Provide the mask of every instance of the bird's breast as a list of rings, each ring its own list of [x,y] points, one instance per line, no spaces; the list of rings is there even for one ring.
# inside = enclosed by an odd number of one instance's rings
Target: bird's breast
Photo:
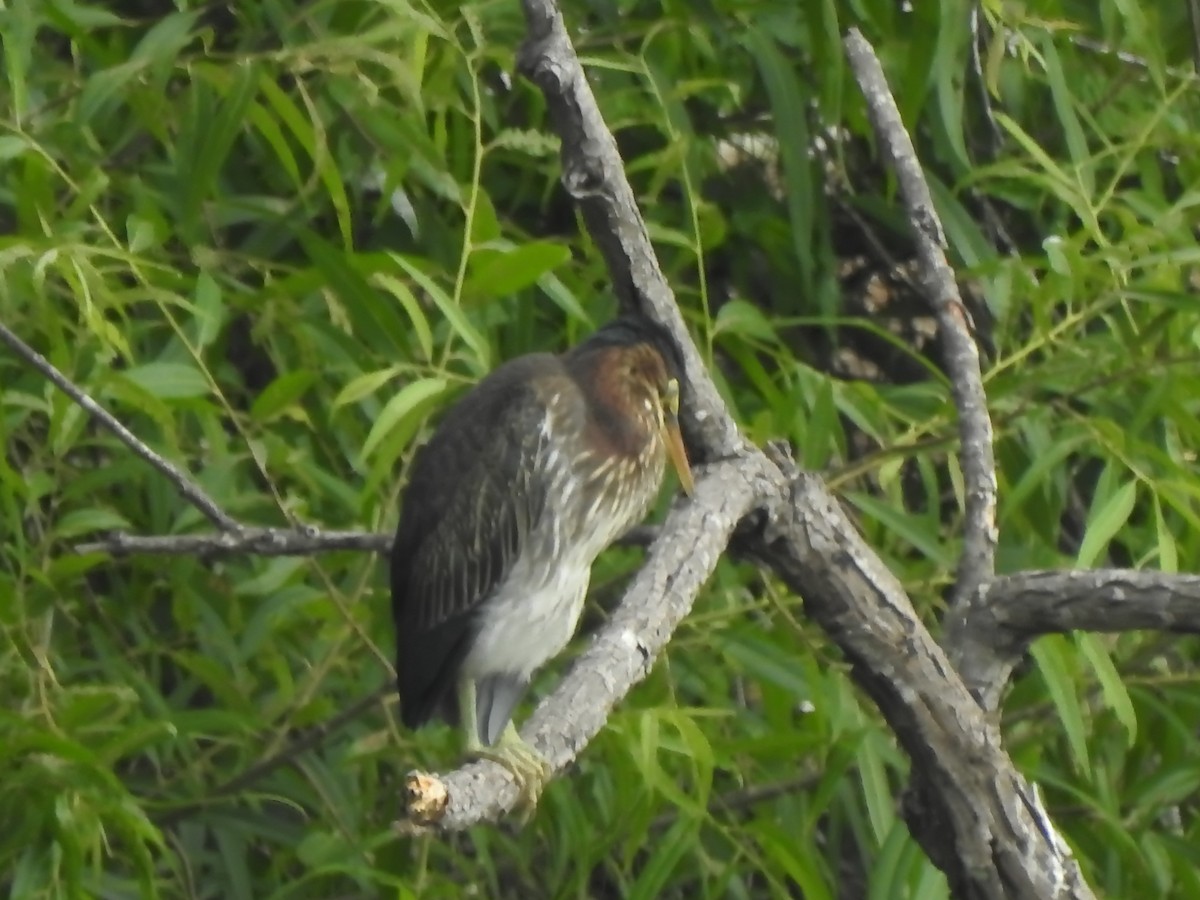
[[[524,536],[515,562],[490,597],[479,606],[471,649],[464,662],[464,674],[478,678],[495,673],[510,673],[527,680],[533,672],[564,648],[576,630],[588,587],[593,562],[606,547],[645,516],[661,484],[664,461],[662,442],[648,443],[640,456],[601,454],[571,444],[550,417],[540,431],[534,477],[536,489],[543,497],[538,517]]]

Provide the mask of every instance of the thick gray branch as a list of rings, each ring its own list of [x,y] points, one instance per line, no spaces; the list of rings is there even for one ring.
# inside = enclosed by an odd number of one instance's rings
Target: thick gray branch
[[[979,354],[971,332],[967,310],[960,297],[954,273],[945,258],[946,241],[923,171],[872,46],[853,28],[844,39],[846,53],[866,101],[870,119],[894,166],[916,241],[922,291],[937,316],[945,363],[950,375],[952,391],[958,414],[960,442],[960,463],[966,487],[964,541],[953,597],[955,603],[966,602],[993,575],[996,540],[996,482],[992,427],[982,383]]]
[[[999,578],[982,589],[971,605],[974,613],[959,632],[959,671],[968,687],[990,713],[997,709],[1014,668],[1021,661],[1030,640],[1044,634],[1074,631],[1113,632],[1144,629],[1181,633],[1200,633],[1200,576],[1132,570],[1099,570],[1091,571],[1032,571]]]
[[[804,598],[806,611],[827,631],[851,661],[855,679],[875,701],[913,763],[914,795],[906,810],[909,826],[933,861],[947,874],[954,895],[959,898],[1077,900],[1093,897],[1066,845],[1059,838],[1034,789],[1014,768],[1002,746],[999,732],[960,681],[946,655],[921,624],[901,584],[859,536],[836,500],[814,475],[800,474],[795,480],[791,500],[777,507],[765,534],[765,557],[789,586]]]
[[[596,636],[551,695],[538,708],[522,730],[522,737],[540,751],[556,772],[565,769],[603,727],[614,705],[647,675],[680,621],[689,613],[698,592],[713,571],[736,526],[752,508],[776,491],[779,474],[759,452],[743,458],[714,464],[699,477],[694,497],[672,509],[644,567],[638,572],[612,619]],[[484,820],[494,820],[512,808],[518,794],[507,770],[494,763],[481,760],[443,776],[417,772],[408,776],[406,806],[410,825],[433,825],[444,830],[458,830]]]

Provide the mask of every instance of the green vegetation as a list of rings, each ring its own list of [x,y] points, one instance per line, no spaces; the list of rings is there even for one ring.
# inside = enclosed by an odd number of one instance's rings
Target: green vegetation
[[[929,173],[959,274],[979,289],[976,324],[995,347],[984,374],[998,437],[1000,568],[1125,565],[1174,571],[1200,569],[1200,249],[1200,84],[1193,73],[1186,4],[987,0],[976,68],[966,2],[795,3],[785,0],[570,0],[566,15],[685,316],[736,414],[754,440],[788,438],[805,464],[826,474],[935,629],[958,550],[954,413],[944,376],[921,356],[899,280],[881,315],[864,319],[863,276],[845,276],[852,258],[881,273],[910,256],[903,219],[840,50],[840,32],[856,24],[876,46]],[[489,826],[449,838],[401,839],[392,832],[404,772],[457,760],[457,737],[445,728],[410,735],[382,705],[279,766],[245,774],[388,682],[392,636],[381,560],[355,551],[298,559],[79,555],[70,548],[108,530],[170,535],[204,531],[209,523],[164,480],[37,374],[0,351],[0,687],[0,887],[9,897],[455,897],[469,886],[484,897],[945,897],[944,882],[896,816],[909,762],[799,601],[749,565],[725,561],[649,680],[634,691],[522,833]],[[439,409],[501,358],[573,342],[615,310],[602,262],[560,185],[557,149],[538,90],[513,73],[525,26],[517,1],[281,0],[236,4],[46,0],[0,7],[0,318],[244,523],[388,530],[406,464]],[[1200,897],[1200,650],[1193,639],[1140,634],[1043,638],[1004,705],[1008,748],[1045,800],[1098,894],[1115,897]],[[596,568],[594,617],[615,600],[639,553],[615,549]]]

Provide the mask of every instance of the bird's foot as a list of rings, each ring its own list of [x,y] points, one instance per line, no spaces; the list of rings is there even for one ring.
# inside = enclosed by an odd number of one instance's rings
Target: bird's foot
[[[507,769],[515,780],[519,791],[519,796],[516,809],[519,825],[524,826],[530,819],[536,809],[540,796],[552,774],[551,766],[538,751],[522,740],[510,722],[494,746],[478,746],[469,748],[469,754],[475,758],[493,761]]]

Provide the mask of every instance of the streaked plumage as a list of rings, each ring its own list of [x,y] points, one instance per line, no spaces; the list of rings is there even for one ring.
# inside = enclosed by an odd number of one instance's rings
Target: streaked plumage
[[[474,687],[474,721],[463,721],[483,746],[497,743],[534,672],[564,647],[576,628],[595,556],[643,517],[658,493],[668,451],[680,469],[686,487],[691,484],[674,417],[680,367],[674,342],[660,327],[640,318],[621,318],[561,356],[537,353],[504,363],[467,393],[448,413],[413,462],[392,554],[391,579],[398,648],[397,669],[403,721],[414,728],[438,713],[459,719],[457,686]]]

